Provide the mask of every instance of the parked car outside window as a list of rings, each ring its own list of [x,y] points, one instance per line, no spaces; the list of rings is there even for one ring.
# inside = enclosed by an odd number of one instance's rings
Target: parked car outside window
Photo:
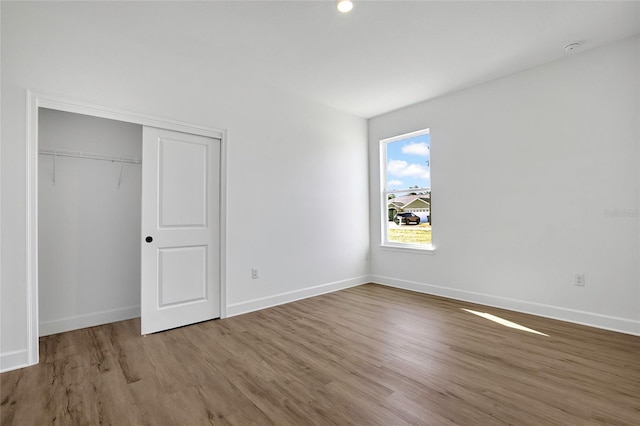
[[[420,222],[420,217],[410,212],[401,212],[403,213],[398,213],[394,218],[394,222],[399,225],[402,224],[413,224],[418,225]]]

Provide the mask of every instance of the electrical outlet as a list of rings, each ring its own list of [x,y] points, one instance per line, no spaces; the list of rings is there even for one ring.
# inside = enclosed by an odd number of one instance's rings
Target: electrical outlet
[[[585,275],[583,274],[575,274],[574,277],[574,285],[577,286],[585,286]]]
[[[252,279],[258,279],[259,277],[258,273],[258,269],[256,268],[252,268],[251,271],[251,275]]]

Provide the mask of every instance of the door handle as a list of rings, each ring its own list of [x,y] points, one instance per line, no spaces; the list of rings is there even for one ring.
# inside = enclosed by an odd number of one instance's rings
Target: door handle
[[[154,239],[150,236],[147,236],[145,239],[145,240],[147,243],[151,243],[153,240]]]

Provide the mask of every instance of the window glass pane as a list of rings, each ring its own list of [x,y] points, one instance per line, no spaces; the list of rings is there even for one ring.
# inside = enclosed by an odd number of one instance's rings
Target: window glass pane
[[[387,203],[388,208],[387,215],[387,242],[396,243],[416,245],[429,245],[432,243],[431,234],[431,223],[430,190],[428,192],[412,195],[389,193]]]
[[[387,191],[416,188],[430,188],[431,184],[430,167],[430,137],[429,133],[425,133],[419,135],[386,143],[386,173]]]

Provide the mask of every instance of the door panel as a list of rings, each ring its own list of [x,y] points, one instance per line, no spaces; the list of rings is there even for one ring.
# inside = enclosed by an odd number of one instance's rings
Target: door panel
[[[142,280],[141,321],[142,335],[220,317],[219,203],[220,167],[220,140],[148,127],[143,128],[142,212],[142,256],[141,276]]]
[[[194,143],[178,140],[161,138],[159,143],[160,169],[159,193],[160,227],[207,227],[207,200],[208,150],[212,148],[208,144]]]
[[[207,246],[196,246],[194,247],[168,248],[158,250],[159,260],[159,270],[158,281],[159,297],[158,308],[162,308],[202,301],[207,299]]]

